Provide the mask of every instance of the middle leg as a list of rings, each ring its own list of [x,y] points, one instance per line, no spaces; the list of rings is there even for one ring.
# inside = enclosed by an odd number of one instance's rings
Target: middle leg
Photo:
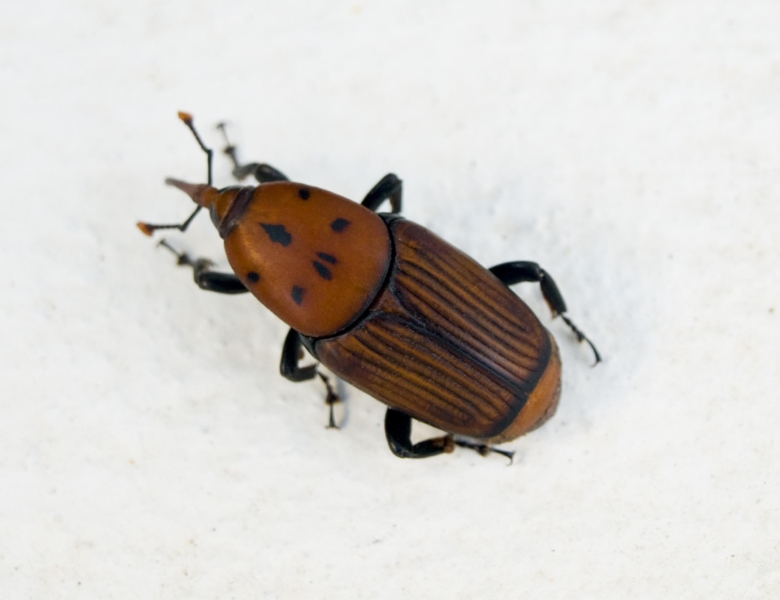
[[[282,376],[293,382],[307,381],[319,376],[326,388],[326,397],[325,402],[329,408],[329,417],[328,428],[338,428],[335,421],[334,410],[334,404],[342,402],[328,376],[317,370],[317,364],[303,367],[298,364],[303,357],[303,346],[300,333],[294,329],[290,329],[284,342],[280,364],[280,372]]]

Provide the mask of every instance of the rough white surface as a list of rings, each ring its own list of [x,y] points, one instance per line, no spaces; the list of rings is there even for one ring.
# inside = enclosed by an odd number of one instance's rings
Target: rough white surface
[[[0,100],[3,291],[0,295],[3,383],[0,404],[0,598],[21,598],[452,598],[582,598],[771,599],[780,597],[779,301],[780,143],[780,6],[776,1],[672,0],[569,2],[236,2],[84,1],[65,3],[30,1],[0,5]],[[268,161],[295,178],[358,199],[388,170],[405,179],[405,213],[489,265],[513,259],[536,259],[558,279],[575,321],[596,340],[606,359],[596,370],[561,322],[551,322],[537,288],[517,288],[559,339],[565,367],[562,404],[553,422],[510,445],[518,452],[514,466],[465,451],[421,462],[395,459],[384,444],[381,404],[348,388],[350,419],[343,432],[327,431],[319,384],[288,384],[276,371],[285,327],[251,298],[200,293],[188,273],[135,229],[135,220],[180,220],[192,207],[186,196],[161,184],[166,175],[202,181],[205,159],[174,113],[191,110],[210,145],[220,146],[213,124],[229,118],[243,157]],[[204,215],[186,235],[169,235],[179,247],[223,261],[218,238]],[[228,164],[218,159],[217,183],[229,184]]]

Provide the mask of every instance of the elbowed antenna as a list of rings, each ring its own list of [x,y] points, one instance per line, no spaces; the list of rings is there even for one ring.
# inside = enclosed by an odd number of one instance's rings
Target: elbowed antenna
[[[179,224],[151,224],[143,222],[138,222],[137,227],[146,235],[151,236],[154,231],[162,229],[177,229],[184,232],[199,212],[202,207],[198,198],[203,191],[212,186],[212,172],[213,150],[205,146],[193,124],[193,117],[188,113],[179,110],[178,116],[192,132],[197,142],[201,148],[207,155],[207,184],[191,184],[172,178],[168,178],[164,181],[167,185],[171,185],[185,191],[198,205],[191,215],[183,222]]]
[[[193,118],[189,113],[178,111],[178,116],[191,131],[202,150],[207,154],[207,185],[212,186],[212,172],[213,150],[205,146],[193,124]]]

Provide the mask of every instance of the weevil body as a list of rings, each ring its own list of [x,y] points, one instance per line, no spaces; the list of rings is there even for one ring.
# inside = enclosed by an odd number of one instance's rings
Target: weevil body
[[[317,377],[316,366],[300,367],[301,345],[333,373],[389,406],[384,427],[390,448],[399,457],[420,458],[450,452],[456,444],[486,453],[495,451],[511,457],[512,453],[489,445],[510,441],[544,423],[554,413],[560,396],[561,364],[556,342],[532,312],[507,286],[523,281],[538,282],[554,316],[561,315],[580,341],[587,341],[600,361],[596,348],[563,313],[567,308],[552,278],[534,262],[511,262],[487,269],[423,227],[401,218],[401,181],[392,173],[381,180],[360,204],[324,190],[288,181],[278,170],[264,164],[239,165],[232,145],[225,152],[233,159],[238,179],[254,173],[259,186],[217,189],[211,186],[211,152],[201,141],[188,114],[179,113],[209,157],[209,176],[207,185],[166,180],[189,194],[199,207],[182,225],[138,225],[147,234],[170,227],[184,230],[200,208],[207,208],[224,243],[226,254],[235,275],[211,271],[211,262],[180,255],[180,262],[194,267],[196,282],[205,289],[227,293],[248,291],[291,327],[283,348],[281,371],[286,378],[299,382]],[[442,429],[447,435],[413,444],[410,439],[412,418]],[[373,212],[386,200],[391,200],[391,214]],[[336,397],[326,380],[333,424],[332,404]]]

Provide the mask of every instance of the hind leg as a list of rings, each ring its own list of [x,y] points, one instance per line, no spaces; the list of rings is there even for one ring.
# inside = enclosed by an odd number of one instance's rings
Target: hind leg
[[[493,452],[498,453],[510,459],[510,465],[515,452],[499,449],[491,446],[456,440],[450,435],[424,440],[415,444],[411,443],[412,418],[408,415],[392,408],[388,408],[385,419],[385,432],[389,447],[394,454],[401,458],[425,458],[453,452],[455,446],[465,447],[476,451],[484,457]]]
[[[501,280],[505,285],[509,286],[522,282],[539,282],[543,296],[554,316],[560,316],[573,332],[580,343],[584,341],[590,346],[595,356],[594,366],[601,361],[600,355],[594,344],[590,340],[569,318],[566,314],[567,308],[562,296],[555,282],[550,275],[535,262],[525,261],[515,261],[494,266],[489,270]]]

